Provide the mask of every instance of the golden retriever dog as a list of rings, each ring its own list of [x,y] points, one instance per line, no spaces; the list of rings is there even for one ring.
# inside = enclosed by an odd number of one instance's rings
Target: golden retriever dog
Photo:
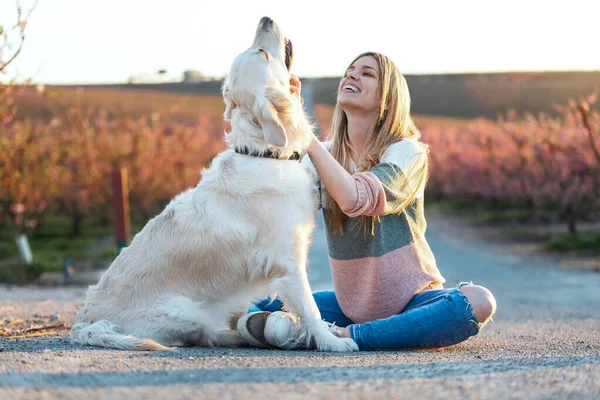
[[[317,210],[317,197],[311,172],[297,160],[306,151],[312,130],[298,96],[290,95],[290,68],[293,48],[272,19],[265,17],[260,21],[252,46],[236,58],[223,88],[226,120],[231,120],[231,132],[225,135],[229,148],[215,157],[211,167],[202,171],[202,178],[197,186],[178,195],[134,237],[130,245],[119,254],[97,284],[89,287],[84,306],[78,312],[70,334],[73,343],[130,350],[168,350],[177,346],[247,346],[237,330],[231,329],[233,319],[246,312],[251,301],[277,293],[288,311],[298,314],[318,349],[325,351],[354,351],[358,348],[353,340],[336,337],[322,320],[312,295],[306,272],[307,254]]]

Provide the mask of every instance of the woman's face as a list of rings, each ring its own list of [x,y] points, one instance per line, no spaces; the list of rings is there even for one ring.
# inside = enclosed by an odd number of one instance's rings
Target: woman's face
[[[354,110],[359,110],[363,112],[369,112],[374,111],[379,113],[381,101],[381,95],[379,92],[379,76],[380,72],[378,64],[375,58],[371,56],[364,56],[355,61],[348,69],[344,78],[341,80],[339,88],[338,102],[342,109],[347,112]]]

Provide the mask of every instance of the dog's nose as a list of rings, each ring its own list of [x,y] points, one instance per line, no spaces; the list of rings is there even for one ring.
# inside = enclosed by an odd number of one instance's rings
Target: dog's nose
[[[273,22],[274,21],[270,18],[265,16],[261,19],[260,24],[262,26],[272,26]]]

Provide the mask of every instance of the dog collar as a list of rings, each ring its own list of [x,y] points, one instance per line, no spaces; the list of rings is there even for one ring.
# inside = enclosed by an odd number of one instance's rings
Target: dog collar
[[[261,152],[254,151],[250,151],[246,146],[242,148],[235,148],[234,151],[239,154],[242,154],[251,156],[268,158],[284,160],[291,160],[298,161],[301,159],[301,155],[297,152],[293,152],[291,156],[287,158],[281,158],[279,153],[270,149],[265,150]]]

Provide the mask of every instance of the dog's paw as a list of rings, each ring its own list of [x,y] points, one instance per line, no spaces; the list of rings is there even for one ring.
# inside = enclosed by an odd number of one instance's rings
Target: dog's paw
[[[332,335],[332,338],[323,341],[317,342],[317,347],[319,351],[334,352],[350,352],[359,351],[358,346],[354,340],[350,338],[338,338]]]

